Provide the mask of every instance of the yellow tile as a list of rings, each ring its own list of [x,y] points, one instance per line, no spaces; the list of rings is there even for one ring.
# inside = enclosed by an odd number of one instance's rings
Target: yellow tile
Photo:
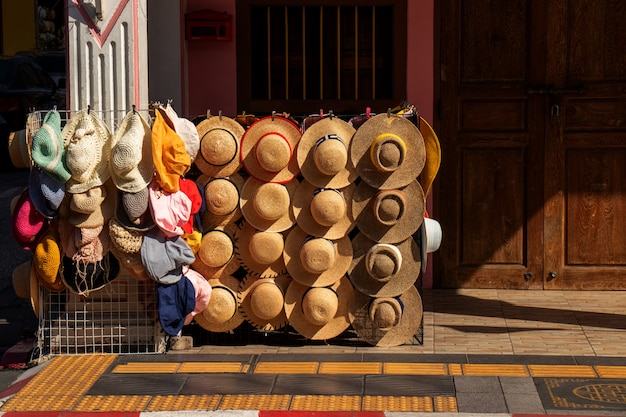
[[[383,374],[409,375],[447,375],[447,369],[445,364],[439,363],[384,363],[383,368]]]
[[[319,374],[382,374],[382,363],[378,362],[320,362]]]
[[[224,395],[218,407],[219,410],[288,410],[289,407],[290,395]]]
[[[121,395],[119,396],[84,396],[78,405],[74,406],[73,411],[95,412],[124,411],[143,411],[152,397],[148,396],[129,396]]]
[[[592,366],[582,365],[528,365],[531,376],[536,377],[589,377],[594,378],[597,376]]]
[[[455,397],[434,397],[433,401],[434,403],[434,412],[449,412],[458,413],[458,408],[457,403]]]
[[[529,376],[525,366],[520,364],[463,364],[462,366],[464,375],[475,376],[521,376],[519,377]]]
[[[324,396],[320,395],[316,396],[307,396],[295,395],[291,400],[291,404],[288,410],[311,411],[360,411],[361,407],[361,398],[358,396]]]
[[[242,373],[242,362],[183,362],[178,369],[176,373]]]
[[[180,365],[179,363],[173,362],[128,362],[130,363],[117,365],[111,373],[135,374],[152,373],[163,373],[168,374],[176,372]]]
[[[626,366],[595,366],[595,369],[599,377],[604,378],[611,378],[626,379]]]
[[[154,396],[146,408],[146,411],[168,411],[191,410],[215,410],[221,398],[221,395],[170,395],[166,396]]]
[[[432,398],[428,397],[384,396],[364,396],[362,408],[363,411],[385,411],[408,412],[434,412]]]
[[[463,375],[461,364],[448,364],[448,371],[451,376],[458,376]]]
[[[254,369],[254,374],[315,374],[317,370],[318,364],[317,362],[259,362]]]

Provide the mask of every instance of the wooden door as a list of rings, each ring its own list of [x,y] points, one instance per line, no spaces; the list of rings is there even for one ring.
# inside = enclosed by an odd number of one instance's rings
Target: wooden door
[[[443,0],[439,10],[440,20],[439,129],[442,146],[442,159],[436,205],[444,233],[435,280],[435,286],[458,288],[626,289],[626,56],[623,52],[626,36],[622,23],[626,17],[626,3],[621,1],[565,0],[490,0]]]

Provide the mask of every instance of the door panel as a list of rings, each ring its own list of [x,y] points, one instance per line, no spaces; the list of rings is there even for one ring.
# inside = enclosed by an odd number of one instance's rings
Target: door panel
[[[440,252],[440,264],[435,283],[441,287],[581,289],[626,289],[626,147],[626,54],[622,53],[626,38],[621,22],[626,21],[626,3],[619,1],[596,2],[591,0],[518,0],[504,3],[499,1],[444,0],[441,5],[439,96],[441,100],[440,126],[443,160],[439,176],[438,213],[445,235]]]

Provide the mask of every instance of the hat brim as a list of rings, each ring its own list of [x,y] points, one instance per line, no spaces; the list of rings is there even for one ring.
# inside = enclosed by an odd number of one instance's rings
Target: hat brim
[[[280,275],[276,277],[268,278],[261,278],[247,274],[241,282],[238,293],[239,306],[242,315],[246,321],[259,330],[268,331],[278,330],[284,327],[288,322],[284,307],[284,296],[290,283],[292,282],[292,278],[288,275]],[[283,306],[279,314],[270,319],[258,317],[254,312],[251,306],[251,295],[253,288],[262,283],[273,283],[280,289],[283,295],[283,300],[274,300],[280,302]]]
[[[208,306],[201,312],[194,317],[194,320],[204,329],[211,332],[227,332],[235,329],[243,323],[244,319],[240,312],[237,295],[240,281],[231,275],[225,275],[218,278],[212,278],[207,280],[212,289],[212,295],[214,291],[224,290],[231,294],[235,302],[235,310],[230,318],[223,322],[217,322],[209,317],[208,309],[213,308],[210,300]]]
[[[194,161],[197,167],[202,173],[211,177],[227,177],[235,173],[240,170],[242,166],[242,162],[239,154],[241,145],[241,140],[245,132],[244,128],[233,119],[223,116],[212,116],[199,123],[196,127],[200,140],[200,148]],[[237,142],[237,153],[230,162],[224,165],[212,165],[202,156],[202,142],[205,135],[213,129],[222,129],[228,131]]]
[[[337,311],[333,317],[325,325],[318,325],[307,320],[302,308],[302,300],[304,295],[311,287],[302,284],[296,281],[292,281],[287,290],[285,297],[285,310],[289,323],[296,331],[307,339],[316,340],[326,340],[331,339],[339,335],[350,326],[350,304],[354,295],[354,287],[348,278],[345,275],[327,288],[335,292],[338,300],[338,306]]]
[[[365,294],[374,297],[392,297],[403,293],[415,283],[419,276],[421,264],[420,259],[420,249],[415,240],[411,236],[402,242],[394,245],[398,248],[402,257],[402,263],[399,271],[388,282],[381,282],[370,276],[367,270],[365,259],[367,253],[371,247],[378,243],[369,239],[360,232],[353,238],[352,242],[353,252],[354,256],[348,273],[352,282],[356,289]]]
[[[406,201],[402,217],[392,226],[385,225],[379,222],[376,218],[370,204],[374,196],[380,191],[363,182],[359,183],[354,193],[352,203],[352,214],[359,230],[369,238],[380,243],[397,243],[403,241],[409,237],[416,233],[423,221],[424,213],[424,205],[423,192],[418,182],[414,180],[407,185],[399,189],[404,194]]]
[[[36,317],[40,316],[41,309],[40,300],[40,294],[39,281],[34,267],[31,262],[29,282],[29,295],[32,309]]]
[[[350,148],[350,158],[359,176],[372,187],[379,189],[393,189],[403,187],[418,177],[424,167],[426,156],[423,138],[417,126],[402,116],[391,114],[380,114],[370,118],[359,127],[353,137]],[[373,163],[370,157],[370,149],[373,139],[384,133],[394,134],[403,139],[406,149],[403,164],[391,172],[380,171]]]
[[[196,260],[192,263],[191,267],[201,274],[207,279],[216,279],[228,275],[232,275],[240,268],[240,264],[235,254],[235,249],[236,245],[235,238],[237,227],[235,224],[229,224],[222,227],[216,228],[212,230],[221,230],[231,238],[233,242],[233,255],[224,265],[217,267],[212,267],[203,262],[200,256],[196,253]],[[208,230],[205,234],[209,232]]]
[[[270,220],[260,217],[254,208],[253,201],[256,192],[261,185],[266,182],[250,176],[245,182],[241,190],[240,205],[243,216],[251,225],[260,230],[277,232],[286,230],[292,227],[296,222],[293,211],[289,208],[278,220]],[[282,184],[287,190],[292,204],[299,184],[299,180],[295,179]]]
[[[423,306],[421,298],[416,288],[413,286],[399,296],[401,302],[404,306],[402,316],[397,324],[388,330],[382,330],[371,320],[369,309],[370,305],[374,298],[360,292],[356,290],[351,307],[351,315],[353,328],[359,337],[368,343],[374,346],[398,346],[407,343],[415,334],[421,325],[423,314]]]
[[[304,242],[310,235],[304,231],[299,226],[295,226],[288,234],[285,243],[284,260],[287,270],[294,280],[305,286],[316,287],[323,287],[332,285],[342,278],[347,272],[353,257],[353,252],[352,245],[348,236],[343,237],[332,241],[335,251],[336,256],[335,261],[329,269],[320,274],[312,273],[305,269],[300,259],[300,251]]]
[[[263,264],[254,260],[249,250],[249,246],[250,240],[254,233],[259,231],[249,223],[244,220],[239,227],[235,235],[235,253],[242,267],[249,273],[264,278],[271,277],[275,277],[282,274],[286,274],[287,272],[283,255],[282,255],[274,262],[270,264]],[[280,232],[266,232],[269,233],[280,233],[284,241],[284,235]]]
[[[246,171],[252,176],[261,181],[268,182],[286,183],[294,179],[300,172],[298,161],[295,155],[297,147],[302,135],[297,125],[288,119],[281,116],[268,116],[260,119],[253,123],[245,132],[241,140],[241,149],[240,158]],[[279,132],[287,139],[292,153],[291,158],[286,166],[278,172],[271,172],[264,169],[259,163],[255,154],[254,149],[260,138],[271,132]]]
[[[353,210],[352,205],[353,198],[356,188],[355,184],[336,190],[341,193],[346,203],[345,215],[343,219],[331,226],[325,226],[318,223],[314,218],[311,211],[311,201],[316,190],[319,188],[305,180],[300,183],[295,192],[293,200],[293,211],[297,224],[307,233],[313,236],[322,237],[329,239],[339,239],[347,235],[353,230],[356,224],[352,215]]]
[[[346,122],[336,117],[327,117],[312,124],[304,133],[299,141],[296,155],[302,176],[309,182],[314,185],[319,187],[340,188],[346,187],[355,181],[358,176],[357,172],[350,160],[349,155],[350,144],[353,136],[356,130]],[[331,176],[320,172],[315,163],[315,152],[316,142],[321,138],[330,134],[335,134],[342,140],[346,147],[347,162],[345,168],[336,174]]]
[[[441,149],[439,140],[433,128],[424,118],[420,116],[420,131],[424,140],[426,156],[424,167],[419,175],[418,180],[424,192],[424,198],[426,199],[430,191],[431,186],[439,170],[441,161]]]
[[[237,206],[231,213],[224,215],[217,215],[206,209],[201,215],[202,226],[203,230],[208,230],[238,221],[242,217],[242,213],[238,197]],[[245,181],[239,173],[235,172],[225,177],[211,177],[204,174],[199,177],[196,181],[201,187],[203,191],[204,191],[209,182],[215,179],[222,178],[229,180],[234,184],[238,191],[239,196],[241,196],[242,189],[244,185]],[[206,195],[202,197],[206,202]]]

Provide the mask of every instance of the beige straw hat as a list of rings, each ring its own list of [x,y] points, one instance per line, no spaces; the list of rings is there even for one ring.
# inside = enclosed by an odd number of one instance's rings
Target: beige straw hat
[[[300,183],[295,192],[293,202],[293,211],[297,224],[308,234],[329,239],[339,239],[347,235],[355,226],[351,205],[356,186],[352,184],[341,189],[329,188],[319,188],[305,180]]]
[[[290,230],[285,242],[284,259],[287,270],[294,280],[303,285],[314,287],[324,287],[336,283],[347,272],[353,257],[352,245],[348,236],[333,240],[312,236],[303,231],[300,227],[296,226]]]
[[[244,167],[250,175],[262,181],[284,183],[293,180],[300,172],[297,159],[295,155],[301,133],[297,125],[285,117],[275,115],[262,118],[251,125],[245,132],[241,141],[241,152],[240,157]]]
[[[356,289],[367,295],[381,297],[391,297],[399,295],[414,284],[420,273],[420,249],[415,241],[411,236],[401,243],[395,244],[378,243],[369,239],[360,232],[352,239],[352,245],[354,252],[354,257],[348,272],[350,278]]]
[[[303,177],[312,184],[319,187],[325,187],[342,188],[348,186],[356,180],[358,175],[350,160],[348,151],[355,129],[346,122],[336,117],[326,117],[316,122],[304,132],[297,148],[297,159]]]
[[[203,196],[206,207],[205,211],[201,214],[202,224],[202,228],[208,230],[231,223],[233,223],[240,219],[242,215],[240,205],[240,195],[245,181],[239,173],[234,173],[227,177],[210,177],[206,175],[201,175],[196,181],[204,191]]]
[[[359,337],[373,346],[397,346],[407,343],[415,334],[421,325],[423,314],[423,307],[421,298],[416,288],[412,286],[399,296],[393,297],[371,297],[356,290],[350,309],[353,328]]]
[[[287,290],[285,297],[285,311],[290,325],[301,335],[312,340],[327,340],[338,336],[350,326],[350,305],[354,296],[354,287],[345,275],[332,285],[324,287],[309,287],[293,280]]]
[[[383,243],[396,243],[402,241],[417,232],[424,218],[424,202],[422,189],[418,181],[414,180],[407,185],[399,189],[383,190],[378,190],[363,182],[357,186],[352,203],[352,214],[360,231],[372,240]]]
[[[285,239],[282,232],[264,231],[256,229],[247,221],[243,221],[235,234],[235,239],[236,245],[235,254],[241,265],[248,273],[263,278],[276,276],[287,272],[283,256],[283,252],[285,245]]]
[[[192,263],[192,267],[207,279],[216,278],[225,275],[232,275],[240,266],[238,261],[235,256],[235,247],[234,238],[237,228],[236,224],[228,224],[228,225],[211,230],[205,233],[202,238],[200,246],[196,255],[196,260]]]
[[[277,232],[287,230],[295,224],[295,218],[291,209],[291,205],[297,188],[299,183],[297,179],[284,183],[264,182],[250,176],[246,181],[241,191],[240,207],[244,218],[257,229],[267,231],[273,231]]]
[[[284,327],[287,323],[287,319],[284,307],[284,296],[288,287],[292,280],[288,275],[281,275],[271,278],[260,278],[249,274],[244,277],[239,288],[238,297],[241,313],[246,321],[259,330],[268,331],[276,330]]]
[[[203,328],[208,331],[215,332],[227,332],[235,329],[243,323],[244,319],[239,310],[239,305],[237,295],[240,281],[231,275],[224,275],[217,278],[212,278],[207,280],[212,289],[211,295],[209,303],[205,309],[194,317],[195,321]]]
[[[10,132],[8,138],[8,146],[9,154],[12,165],[16,168],[30,168],[31,164],[29,152],[29,146],[27,142],[26,135],[27,129],[21,129],[21,130]]]
[[[401,115],[389,114],[380,114],[370,118],[358,128],[352,140],[350,150],[350,158],[362,180],[375,188],[382,189],[391,189],[401,187],[416,179],[424,167],[426,155],[423,138],[418,128],[411,122]]]
[[[199,123],[196,127],[200,140],[200,149],[194,162],[199,170],[204,174],[213,177],[227,177],[238,171],[241,167],[240,150],[241,139],[244,134],[244,128],[233,119],[221,115],[219,116],[211,116]]]

